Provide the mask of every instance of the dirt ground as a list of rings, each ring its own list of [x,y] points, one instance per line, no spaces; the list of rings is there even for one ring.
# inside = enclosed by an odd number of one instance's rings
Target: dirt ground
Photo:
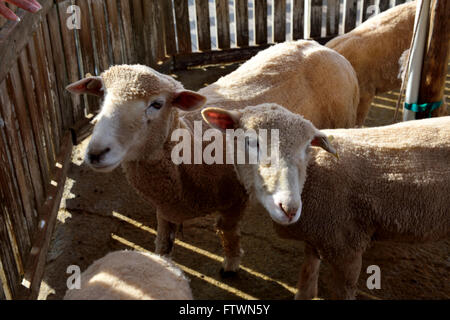
[[[82,160],[87,141],[75,147],[55,230],[53,236],[39,299],[62,299],[66,290],[67,266],[78,265],[83,271],[94,261],[115,250],[124,249],[136,249],[154,251],[156,221],[154,209],[138,197],[127,183],[121,169],[108,174],[95,173],[85,166]],[[191,280],[191,285],[195,299],[293,299],[299,269],[303,259],[303,243],[279,239],[272,230],[272,221],[262,208],[256,204],[244,218],[242,229],[242,241],[245,253],[238,276],[222,280],[219,274],[222,256],[221,245],[213,227],[215,216],[209,216],[187,222],[175,246],[173,260],[181,266]],[[358,285],[359,289],[358,299],[450,299],[450,239],[442,242],[419,245],[376,243],[364,255],[363,266]],[[238,64],[179,72],[175,75],[188,89],[196,90],[235,69]],[[384,125],[389,124],[393,117],[396,94],[390,93],[377,98],[366,122],[367,126]],[[367,266],[376,264],[381,268],[381,290],[367,290]],[[330,268],[323,262],[319,282],[319,297],[326,299],[330,297]]]

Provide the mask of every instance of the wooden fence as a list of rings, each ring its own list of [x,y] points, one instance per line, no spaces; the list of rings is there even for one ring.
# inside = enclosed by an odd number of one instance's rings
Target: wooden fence
[[[65,86],[89,73],[97,75],[113,64],[138,63],[149,65],[162,72],[197,65],[245,60],[272,42],[268,37],[269,23],[273,28],[273,42],[283,42],[289,34],[292,39],[304,38],[305,1],[301,0],[215,0],[211,10],[210,0],[195,0],[189,8],[189,0],[40,0],[43,9],[36,14],[16,11],[23,21],[17,23],[0,20],[0,279],[0,299],[36,298],[42,277],[47,252],[61,197],[72,148],[71,130],[86,122],[86,115],[96,112],[99,102],[96,98],[74,96],[65,91]],[[340,24],[346,32],[357,25],[357,8],[362,8],[361,22],[367,18],[366,10],[374,1],[310,0],[310,37],[322,41],[337,35]],[[388,8],[390,1],[379,0],[381,12]],[[193,40],[197,46],[197,52],[193,52]],[[345,14],[339,14],[340,3]],[[217,49],[213,47],[215,36]],[[268,17],[269,8],[273,14]]]

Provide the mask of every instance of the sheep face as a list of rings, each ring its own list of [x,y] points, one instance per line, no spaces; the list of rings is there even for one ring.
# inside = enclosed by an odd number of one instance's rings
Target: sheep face
[[[112,67],[99,77],[91,77],[83,79],[66,88],[72,92],[93,94],[104,98],[100,113],[95,117],[95,127],[85,155],[85,162],[95,170],[105,172],[112,171],[124,161],[138,160],[144,156],[148,159],[160,157],[165,143],[173,126],[176,108],[187,111],[201,107],[207,99],[197,93],[185,90],[179,82],[148,67],[137,65],[133,66],[123,65]]]
[[[276,156],[270,154],[271,163],[261,157],[257,164],[234,164],[240,180],[251,195],[265,207],[274,221],[283,225],[289,225],[297,222],[301,216],[302,206],[301,195],[306,177],[306,169],[308,164],[310,147],[316,145],[335,153],[325,136],[312,125],[310,121],[306,120],[300,115],[294,114],[278,105],[274,104],[264,104],[259,106],[247,107],[240,112],[236,111],[229,111],[217,108],[205,108],[202,113],[204,118],[210,125],[223,131],[231,129],[256,130],[265,129],[270,133],[274,129],[278,129],[279,142],[277,146],[273,146],[274,140],[269,138],[256,144],[251,142],[249,144],[257,145],[266,144],[267,151],[278,152]]]

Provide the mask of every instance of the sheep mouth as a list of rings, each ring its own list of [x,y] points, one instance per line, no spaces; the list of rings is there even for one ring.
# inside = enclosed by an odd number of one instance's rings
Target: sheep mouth
[[[284,226],[288,226],[294,224],[298,221],[298,218],[294,220],[290,220],[286,217],[282,216],[278,214],[276,215],[271,215],[272,220],[278,224]]]
[[[107,164],[103,165],[99,164],[94,164],[88,163],[88,164],[94,171],[101,172],[110,172],[112,171],[120,165],[120,161],[117,162],[112,164]]]
[[[296,213],[296,214],[291,217],[288,217],[273,200],[274,199],[267,199],[267,198],[260,202],[265,208],[269,214],[271,219],[278,224],[284,226],[288,226],[297,223],[297,222],[300,218],[302,213],[302,203],[300,202],[298,209]]]

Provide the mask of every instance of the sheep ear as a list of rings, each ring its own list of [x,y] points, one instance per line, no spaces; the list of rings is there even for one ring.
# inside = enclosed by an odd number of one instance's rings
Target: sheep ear
[[[314,136],[314,137],[311,142],[311,146],[318,147],[319,147],[332,154],[337,158],[340,159],[336,150],[331,144],[328,138],[323,134],[319,132]],[[330,139],[332,138],[331,136]]]
[[[184,91],[178,92],[172,102],[172,105],[184,111],[192,111],[201,108],[206,102],[206,97],[195,92],[186,90]]]
[[[202,111],[202,115],[205,121],[212,127],[220,130],[225,132],[228,129],[235,129],[239,127],[239,121],[242,114],[238,111],[227,110],[219,108],[209,107],[211,108],[206,108]]]
[[[77,94],[88,94],[97,96],[102,97],[104,96],[104,88],[103,81],[101,77],[96,77],[90,76],[92,77],[87,77],[71,84],[66,87],[66,91],[67,90],[72,93]]]

